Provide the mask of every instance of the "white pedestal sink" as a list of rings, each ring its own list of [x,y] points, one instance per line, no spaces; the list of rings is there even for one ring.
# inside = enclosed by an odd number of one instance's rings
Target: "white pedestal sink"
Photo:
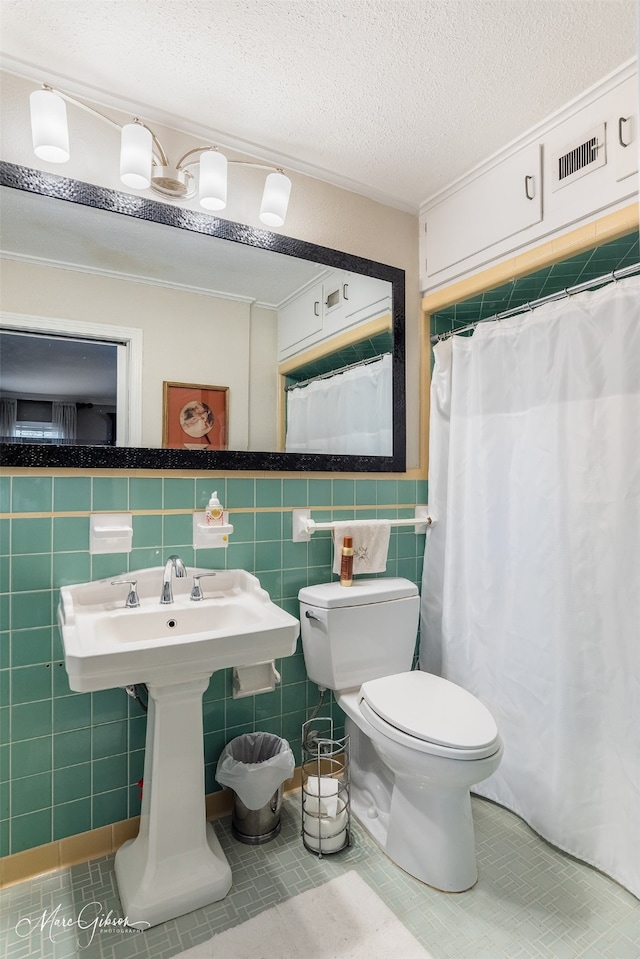
[[[71,689],[89,691],[145,682],[150,690],[140,831],[136,838],[124,844],[116,855],[115,870],[123,911],[130,925],[147,928],[225,897],[232,884],[231,870],[205,813],[202,695],[214,670],[234,666],[251,665],[294,653],[300,622],[274,604],[253,575],[241,570],[221,571],[206,581],[205,598],[199,602],[190,601],[191,576],[173,581],[174,603],[160,606],[159,599],[164,569],[160,567],[115,577],[138,580],[139,608],[123,608],[128,588],[111,585],[111,579],[62,588],[58,615]],[[211,572],[195,569],[195,576]]]

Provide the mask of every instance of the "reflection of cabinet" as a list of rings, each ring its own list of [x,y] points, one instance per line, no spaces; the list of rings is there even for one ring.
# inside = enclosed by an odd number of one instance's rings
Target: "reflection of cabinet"
[[[293,347],[298,343],[307,339],[317,333],[322,331],[323,321],[323,311],[322,307],[323,297],[322,284],[317,284],[299,296],[280,310],[278,316],[278,348],[280,353]]]
[[[390,284],[375,278],[359,274],[347,273],[343,278],[344,314],[346,318],[356,317],[360,320],[366,319],[375,314],[390,309]]]
[[[482,164],[422,206],[420,220],[421,289],[425,291],[444,286],[490,264],[536,246],[541,242],[621,208],[637,199],[638,141],[639,122],[637,66],[630,63],[560,110],[496,156]]]
[[[298,296],[280,309],[278,317],[278,347],[280,360],[297,354],[342,332],[383,314],[391,312],[392,300],[391,284],[386,281],[358,274],[333,271],[323,281]]]

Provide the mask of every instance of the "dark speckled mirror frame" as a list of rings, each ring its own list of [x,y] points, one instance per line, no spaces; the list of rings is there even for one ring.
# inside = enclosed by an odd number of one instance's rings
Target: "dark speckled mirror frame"
[[[391,282],[393,299],[393,455],[388,457],[249,451],[211,451],[147,448],[34,444],[0,444],[0,464],[7,467],[103,469],[101,468],[179,470],[252,470],[367,472],[404,472],[406,463],[405,352],[405,274],[401,269],[296,239],[224,220],[214,216],[119,192],[2,161],[0,165],[0,185],[105,210],[316,262],[330,267],[359,273]]]

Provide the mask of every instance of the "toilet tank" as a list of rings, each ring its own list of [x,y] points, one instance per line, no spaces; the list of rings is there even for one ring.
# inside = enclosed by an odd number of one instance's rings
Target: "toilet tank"
[[[419,614],[419,596],[417,587],[408,580],[400,578],[355,579],[352,587],[343,587],[337,582],[302,588],[299,593],[301,633],[306,668],[309,678],[317,684],[333,690],[349,689],[366,681],[410,670],[415,649]]]

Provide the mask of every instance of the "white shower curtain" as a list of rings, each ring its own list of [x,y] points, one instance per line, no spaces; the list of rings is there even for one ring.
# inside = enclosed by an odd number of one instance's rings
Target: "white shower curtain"
[[[321,379],[314,380],[304,387],[293,389],[287,393],[287,418],[286,451],[362,455],[391,456],[393,451],[392,428],[392,355],[386,354],[379,359]]]
[[[517,812],[539,833],[558,846],[605,871],[640,898],[640,276],[548,305],[518,318],[480,324],[471,338],[455,337],[436,345],[431,408],[429,507],[435,520],[426,547],[422,598],[421,668],[440,674],[475,693],[492,711],[506,748],[499,771],[474,790]]]

